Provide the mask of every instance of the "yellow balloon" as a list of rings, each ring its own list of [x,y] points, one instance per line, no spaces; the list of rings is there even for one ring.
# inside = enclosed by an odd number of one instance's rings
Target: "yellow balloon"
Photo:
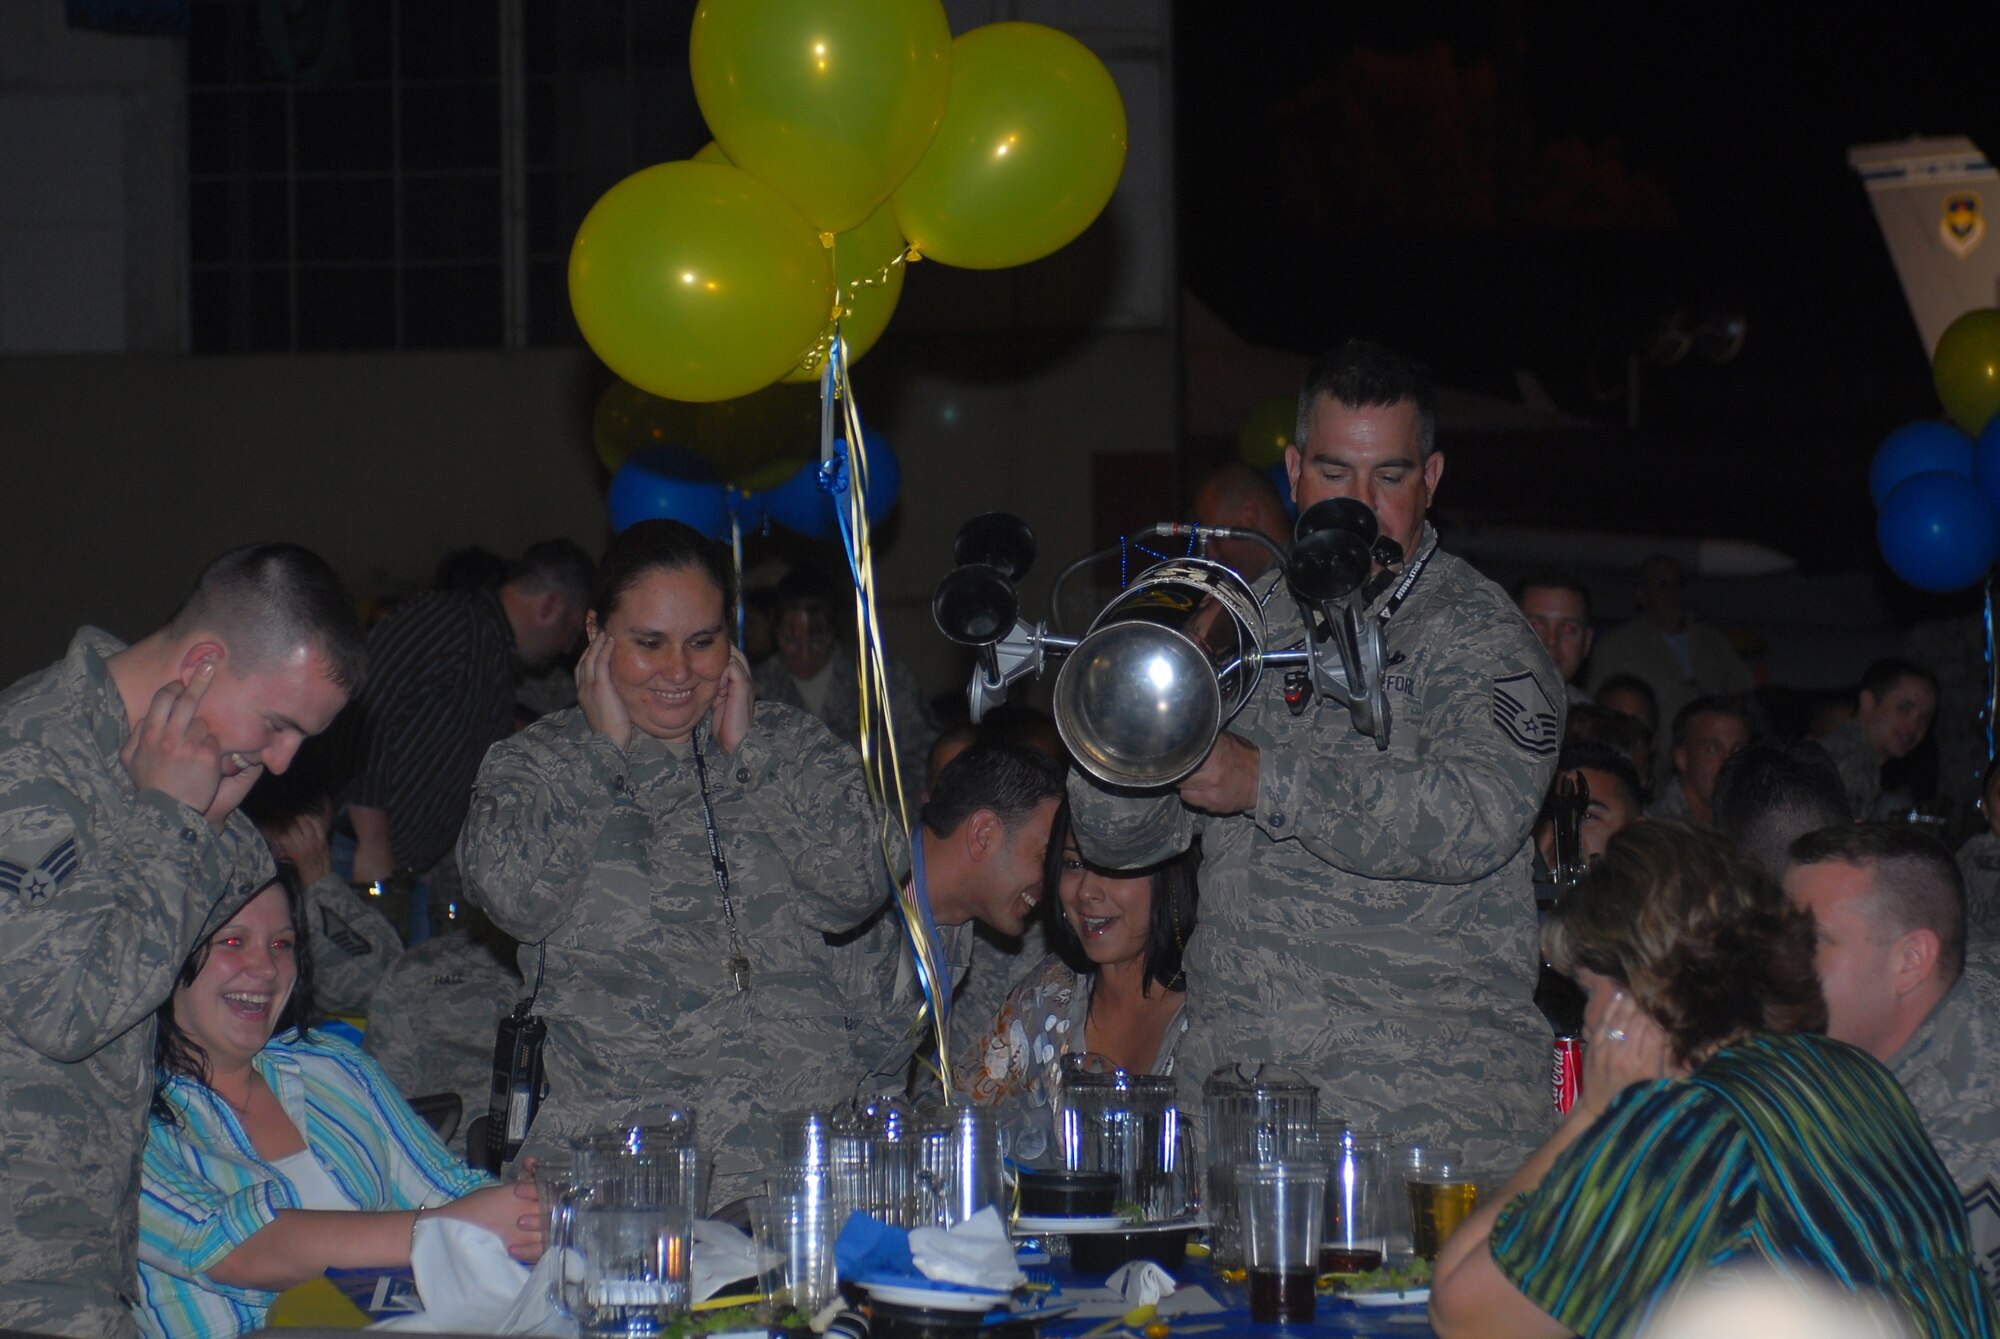
[[[834,291],[829,254],[813,230],[780,194],[740,169],[707,163],[677,162],[651,166],[615,185],[589,211],[572,246],[568,279],[573,311],[588,344],[615,373],[643,390],[676,399],[704,401],[737,397],[776,381],[807,353],[832,310]]]
[[[1297,397],[1280,395],[1261,401],[1246,415],[1238,435],[1239,452],[1244,463],[1262,473],[1283,460],[1286,449],[1295,444]]]
[[[906,266],[898,262],[907,247],[889,204],[885,203],[859,227],[835,237],[833,247],[833,269],[843,311],[839,323],[840,337],[846,342],[849,363],[858,360],[878,339],[887,326],[899,299]],[[785,374],[787,382],[819,382],[824,361],[817,357]]]
[[[815,389],[775,385],[735,399],[697,404],[655,396],[621,381],[613,381],[601,394],[593,415],[593,442],[599,459],[610,474],[644,449],[678,446],[702,457],[725,483],[755,491],[774,487],[791,478],[818,450],[819,403]]]
[[[939,123],[951,80],[951,35],[940,0],[705,0],[693,18],[689,59],[696,97],[707,123],[730,160],[768,182],[796,204],[817,229],[838,234],[860,226],[916,164]]]
[[[1102,62],[1073,37],[1042,25],[1008,21],[973,29],[954,41],[952,85],[943,120],[926,154],[892,197],[903,233],[924,257],[967,268],[998,268],[1026,263],[1055,251],[1079,235],[1103,210],[1119,180],[1127,148],[1126,118],[1118,89]]]
[[[2000,409],[2000,308],[1978,308],[1958,316],[1941,335],[1933,359],[1934,383],[1948,416],[1962,430],[1976,439]]]

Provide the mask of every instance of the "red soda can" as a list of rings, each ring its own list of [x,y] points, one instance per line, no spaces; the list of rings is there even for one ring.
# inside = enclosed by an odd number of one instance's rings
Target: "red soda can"
[[[1551,1077],[1553,1105],[1558,1115],[1566,1115],[1571,1109],[1579,1091],[1582,1060],[1582,1043],[1575,1035],[1563,1034],[1554,1039]]]

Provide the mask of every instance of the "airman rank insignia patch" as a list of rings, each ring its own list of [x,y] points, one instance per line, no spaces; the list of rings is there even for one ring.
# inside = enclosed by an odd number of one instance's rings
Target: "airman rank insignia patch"
[[[76,838],[72,835],[53,847],[30,866],[0,858],[0,895],[12,895],[28,906],[35,907],[44,904],[74,871],[79,861]]]
[[[351,957],[360,957],[368,955],[374,951],[371,943],[345,920],[334,913],[330,908],[321,907],[321,935]]]
[[[1559,713],[1532,672],[1524,671],[1495,681],[1493,705],[1494,720],[1501,732],[1526,751],[1540,755],[1553,755],[1559,748]]]
[[[1985,229],[1979,194],[1971,191],[1958,191],[1946,196],[1943,203],[1943,213],[1940,225],[1940,237],[1946,248],[1962,259],[1968,256],[1983,240]]]

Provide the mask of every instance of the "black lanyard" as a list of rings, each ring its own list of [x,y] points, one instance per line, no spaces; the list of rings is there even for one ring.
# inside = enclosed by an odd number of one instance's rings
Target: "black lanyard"
[[[1419,557],[1407,565],[1400,580],[1377,616],[1378,623],[1386,628],[1392,618],[1412,592],[1428,564],[1437,551],[1437,546],[1434,541],[1432,546]]]
[[[696,768],[713,875],[720,894],[732,949],[729,965],[737,991],[746,991],[749,987],[750,962],[744,952],[730,890],[730,876],[722,850],[709,792],[708,775],[698,736],[694,734],[691,738],[693,757]]]

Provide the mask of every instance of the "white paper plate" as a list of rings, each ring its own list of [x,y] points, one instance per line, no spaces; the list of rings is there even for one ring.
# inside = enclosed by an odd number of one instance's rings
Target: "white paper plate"
[[[1132,1222],[1118,1215],[1078,1216],[1044,1216],[1022,1215],[1015,1220],[1013,1227],[1016,1233],[1039,1234],[1113,1231],[1146,1226]]]
[[[1430,1294],[1429,1288],[1416,1288],[1400,1292],[1374,1292],[1346,1295],[1348,1300],[1361,1307],[1370,1308],[1385,1308],[1423,1305],[1427,1304]]]
[[[894,1285],[862,1281],[860,1285],[876,1300],[894,1305],[921,1309],[963,1312],[983,1312],[1007,1303],[1012,1294],[1004,1292],[977,1292],[927,1288],[913,1285]]]

